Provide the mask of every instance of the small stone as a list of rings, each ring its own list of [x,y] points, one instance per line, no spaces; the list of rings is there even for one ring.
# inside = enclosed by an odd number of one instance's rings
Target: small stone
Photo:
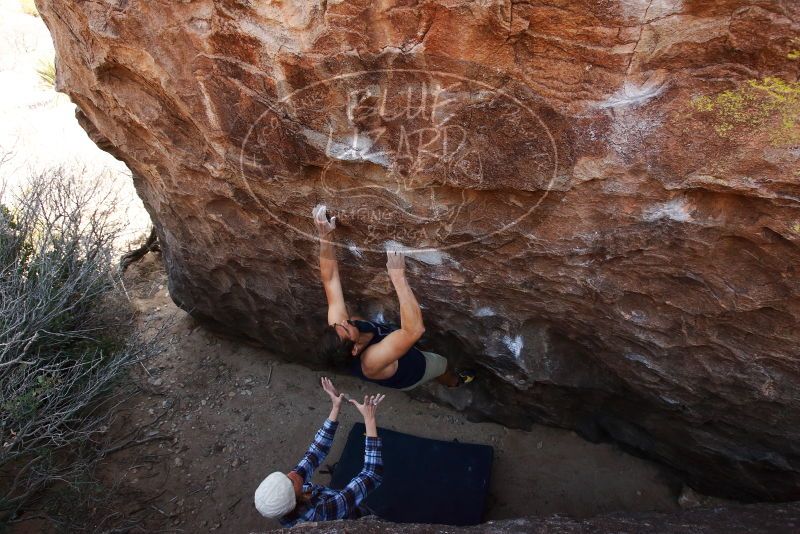
[[[181,467],[183,464],[182,460],[180,457],[176,457],[174,460],[174,465],[177,467]]]
[[[537,444],[537,449],[542,449],[543,445],[543,442],[541,441],[540,440]]]
[[[241,463],[239,459],[237,458],[235,458],[231,464],[232,468],[236,468],[239,467],[240,463]]]

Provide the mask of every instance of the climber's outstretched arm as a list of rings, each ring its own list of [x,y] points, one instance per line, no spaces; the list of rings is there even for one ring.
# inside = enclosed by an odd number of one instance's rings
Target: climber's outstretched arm
[[[343,295],[332,235],[336,225],[336,217],[327,220],[326,205],[317,205],[312,212],[319,236],[320,244],[319,260],[320,264],[320,273],[328,304],[328,324],[342,323],[349,318]]]
[[[400,328],[392,332],[379,342],[368,348],[361,359],[363,371],[370,373],[379,373],[405,355],[417,342],[425,331],[421,309],[405,276],[405,261],[404,254],[399,251],[387,251],[387,267],[389,275],[398,297],[401,323]]]

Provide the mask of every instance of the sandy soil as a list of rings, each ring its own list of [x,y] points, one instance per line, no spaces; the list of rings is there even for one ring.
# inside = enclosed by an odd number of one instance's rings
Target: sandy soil
[[[139,425],[153,424],[143,437],[152,441],[122,450],[106,459],[99,474],[106,487],[115,488],[108,504],[93,511],[91,522],[99,529],[121,522],[122,515],[139,521],[131,532],[160,530],[191,532],[215,531],[242,532],[265,530],[278,525],[259,516],[251,502],[254,490],[265,475],[276,469],[287,470],[296,464],[329,410],[329,401],[318,385],[321,374],[303,367],[279,361],[263,349],[219,337],[202,327],[172,303],[165,288],[165,274],[152,254],[129,271],[128,286],[144,329],[165,328],[165,351],[136,372],[145,389],[127,404],[111,433],[120,435]],[[611,445],[592,445],[568,431],[538,425],[529,432],[508,429],[492,423],[470,423],[459,413],[441,406],[417,401],[398,391],[384,390],[387,395],[379,413],[379,426],[424,436],[493,445],[496,454],[487,520],[556,513],[584,517],[610,511],[670,510],[678,507],[676,492],[655,464],[627,455]],[[359,418],[351,407],[343,409],[340,432],[327,462],[338,460],[350,426]],[[339,389],[356,396],[379,390],[352,378],[334,377]],[[316,481],[327,484],[330,476],[318,473]]]

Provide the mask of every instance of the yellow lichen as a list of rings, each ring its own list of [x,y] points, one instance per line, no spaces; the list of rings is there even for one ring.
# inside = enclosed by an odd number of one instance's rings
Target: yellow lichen
[[[793,49],[785,56],[793,61],[800,58],[800,38],[795,37],[790,42],[789,40],[789,44]],[[793,48],[797,46],[799,48]]]
[[[800,222],[796,222],[792,227],[791,225],[791,230],[795,233],[799,235],[800,235]]]
[[[793,49],[787,54],[787,58],[791,60],[796,60],[800,59],[800,49]],[[790,42],[791,45],[800,47],[800,38],[793,38]]]
[[[800,143],[800,82],[789,82],[776,77],[766,77],[759,80],[751,80],[733,90],[727,90],[710,96],[706,95],[694,98],[691,103],[693,109],[702,113],[709,113],[713,115],[713,127],[719,136],[726,138],[742,133],[751,133],[757,131],[767,131],[772,144],[776,146],[786,146]]]

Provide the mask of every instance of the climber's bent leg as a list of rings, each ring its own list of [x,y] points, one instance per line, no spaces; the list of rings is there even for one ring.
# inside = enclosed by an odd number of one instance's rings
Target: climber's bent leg
[[[411,386],[402,389],[404,392],[415,388],[432,380],[438,380],[438,378],[448,373],[448,363],[446,358],[436,353],[422,351],[426,361],[426,368],[423,377],[416,383]]]

